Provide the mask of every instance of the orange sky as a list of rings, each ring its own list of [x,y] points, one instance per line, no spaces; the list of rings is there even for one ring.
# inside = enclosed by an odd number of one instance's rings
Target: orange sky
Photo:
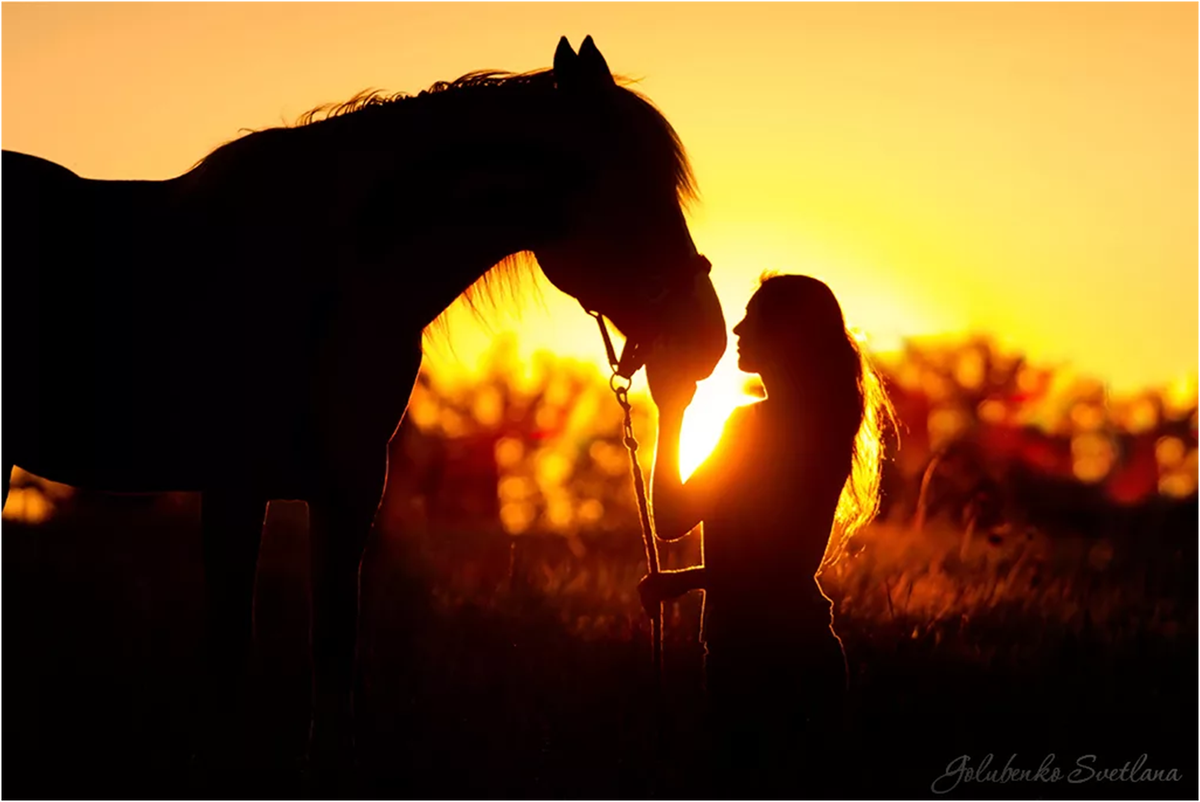
[[[1197,371],[1197,8],[1195,4],[773,4],[54,4],[3,5],[3,147],[46,156],[90,177],[161,178],[178,174],[240,130],[280,124],[323,102],[343,100],[367,87],[414,91],[479,67],[524,70],[548,66],[558,37],[566,33],[575,46],[590,33],[615,71],[635,76],[680,132],[696,165],[703,202],[692,216],[693,237],[715,265],[714,277],[732,327],[763,268],[808,273],[826,280],[843,301],[848,321],[885,347],[903,335],[985,330],[1040,360],[1066,361],[1123,392]],[[593,320],[542,281],[542,302],[493,318],[494,329],[519,328],[524,353],[543,346],[573,356],[603,356]],[[475,361],[491,337],[469,315],[456,312],[452,324],[457,357],[440,347],[429,356],[435,367]],[[718,382],[732,382],[732,364],[725,362]]]

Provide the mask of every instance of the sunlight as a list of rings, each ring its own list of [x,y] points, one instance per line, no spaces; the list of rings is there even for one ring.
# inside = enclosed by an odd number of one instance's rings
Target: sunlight
[[[703,463],[718,443],[729,415],[738,407],[757,402],[760,398],[747,392],[748,383],[756,377],[738,370],[736,348],[730,348],[709,378],[699,384],[695,398],[685,413],[680,440],[680,463],[681,477],[685,482],[699,465]],[[882,343],[884,347],[900,351],[901,338],[878,334],[854,327],[850,332],[863,347],[876,348]]]
[[[746,393],[744,386],[749,376],[736,368],[736,352],[730,352],[729,356],[721,361],[710,378],[699,384],[695,398],[685,413],[680,440],[680,462],[681,478],[685,481],[708,456],[719,441],[726,421],[735,408],[756,402],[760,399]]]

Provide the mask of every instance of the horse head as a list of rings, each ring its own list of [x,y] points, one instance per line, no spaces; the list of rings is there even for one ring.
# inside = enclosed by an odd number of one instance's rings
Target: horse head
[[[604,315],[626,336],[626,354],[631,348],[644,350],[662,338],[670,339],[690,363],[690,372],[698,381],[709,376],[726,348],[726,325],[709,273],[709,261],[698,253],[684,217],[684,204],[694,193],[691,169],[679,138],[664,117],[642,96],[618,83],[589,35],[576,54],[564,36],[554,57],[557,137],[563,153],[553,201],[554,219],[532,250],[546,277],[559,289],[578,299],[587,311]],[[623,368],[631,375],[643,362],[623,359]]]

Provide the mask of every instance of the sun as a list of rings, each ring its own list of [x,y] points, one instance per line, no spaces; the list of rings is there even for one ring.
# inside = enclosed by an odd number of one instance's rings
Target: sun
[[[710,378],[699,384],[696,395],[684,416],[680,439],[680,464],[681,478],[685,481],[707,458],[719,440],[728,417],[738,407],[762,400],[746,392],[745,387],[748,375],[736,369],[736,358],[721,362]]]

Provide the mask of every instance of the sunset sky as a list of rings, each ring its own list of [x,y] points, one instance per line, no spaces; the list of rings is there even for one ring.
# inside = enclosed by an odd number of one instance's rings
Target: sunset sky
[[[842,300],[849,323],[864,330],[877,348],[893,347],[901,336],[984,331],[1044,362],[1065,362],[1126,392],[1197,371],[1197,8],[1195,4],[506,4],[54,4],[3,5],[3,147],[51,158],[89,178],[174,177],[241,129],[284,124],[323,102],[343,100],[368,87],[412,92],[480,67],[523,71],[549,66],[560,34],[576,46],[591,33],[614,71],[635,77],[680,133],[694,161],[703,197],[691,220],[695,241],[714,264],[714,279],[732,327],[763,269],[808,273],[827,281]],[[518,329],[523,352],[549,346],[562,355],[603,358],[594,323],[578,306],[542,281],[541,297],[519,313],[493,315],[493,330]],[[492,335],[457,309],[450,328],[456,350],[433,349],[431,366],[472,365]],[[733,363],[725,362],[718,375],[729,382]]]

